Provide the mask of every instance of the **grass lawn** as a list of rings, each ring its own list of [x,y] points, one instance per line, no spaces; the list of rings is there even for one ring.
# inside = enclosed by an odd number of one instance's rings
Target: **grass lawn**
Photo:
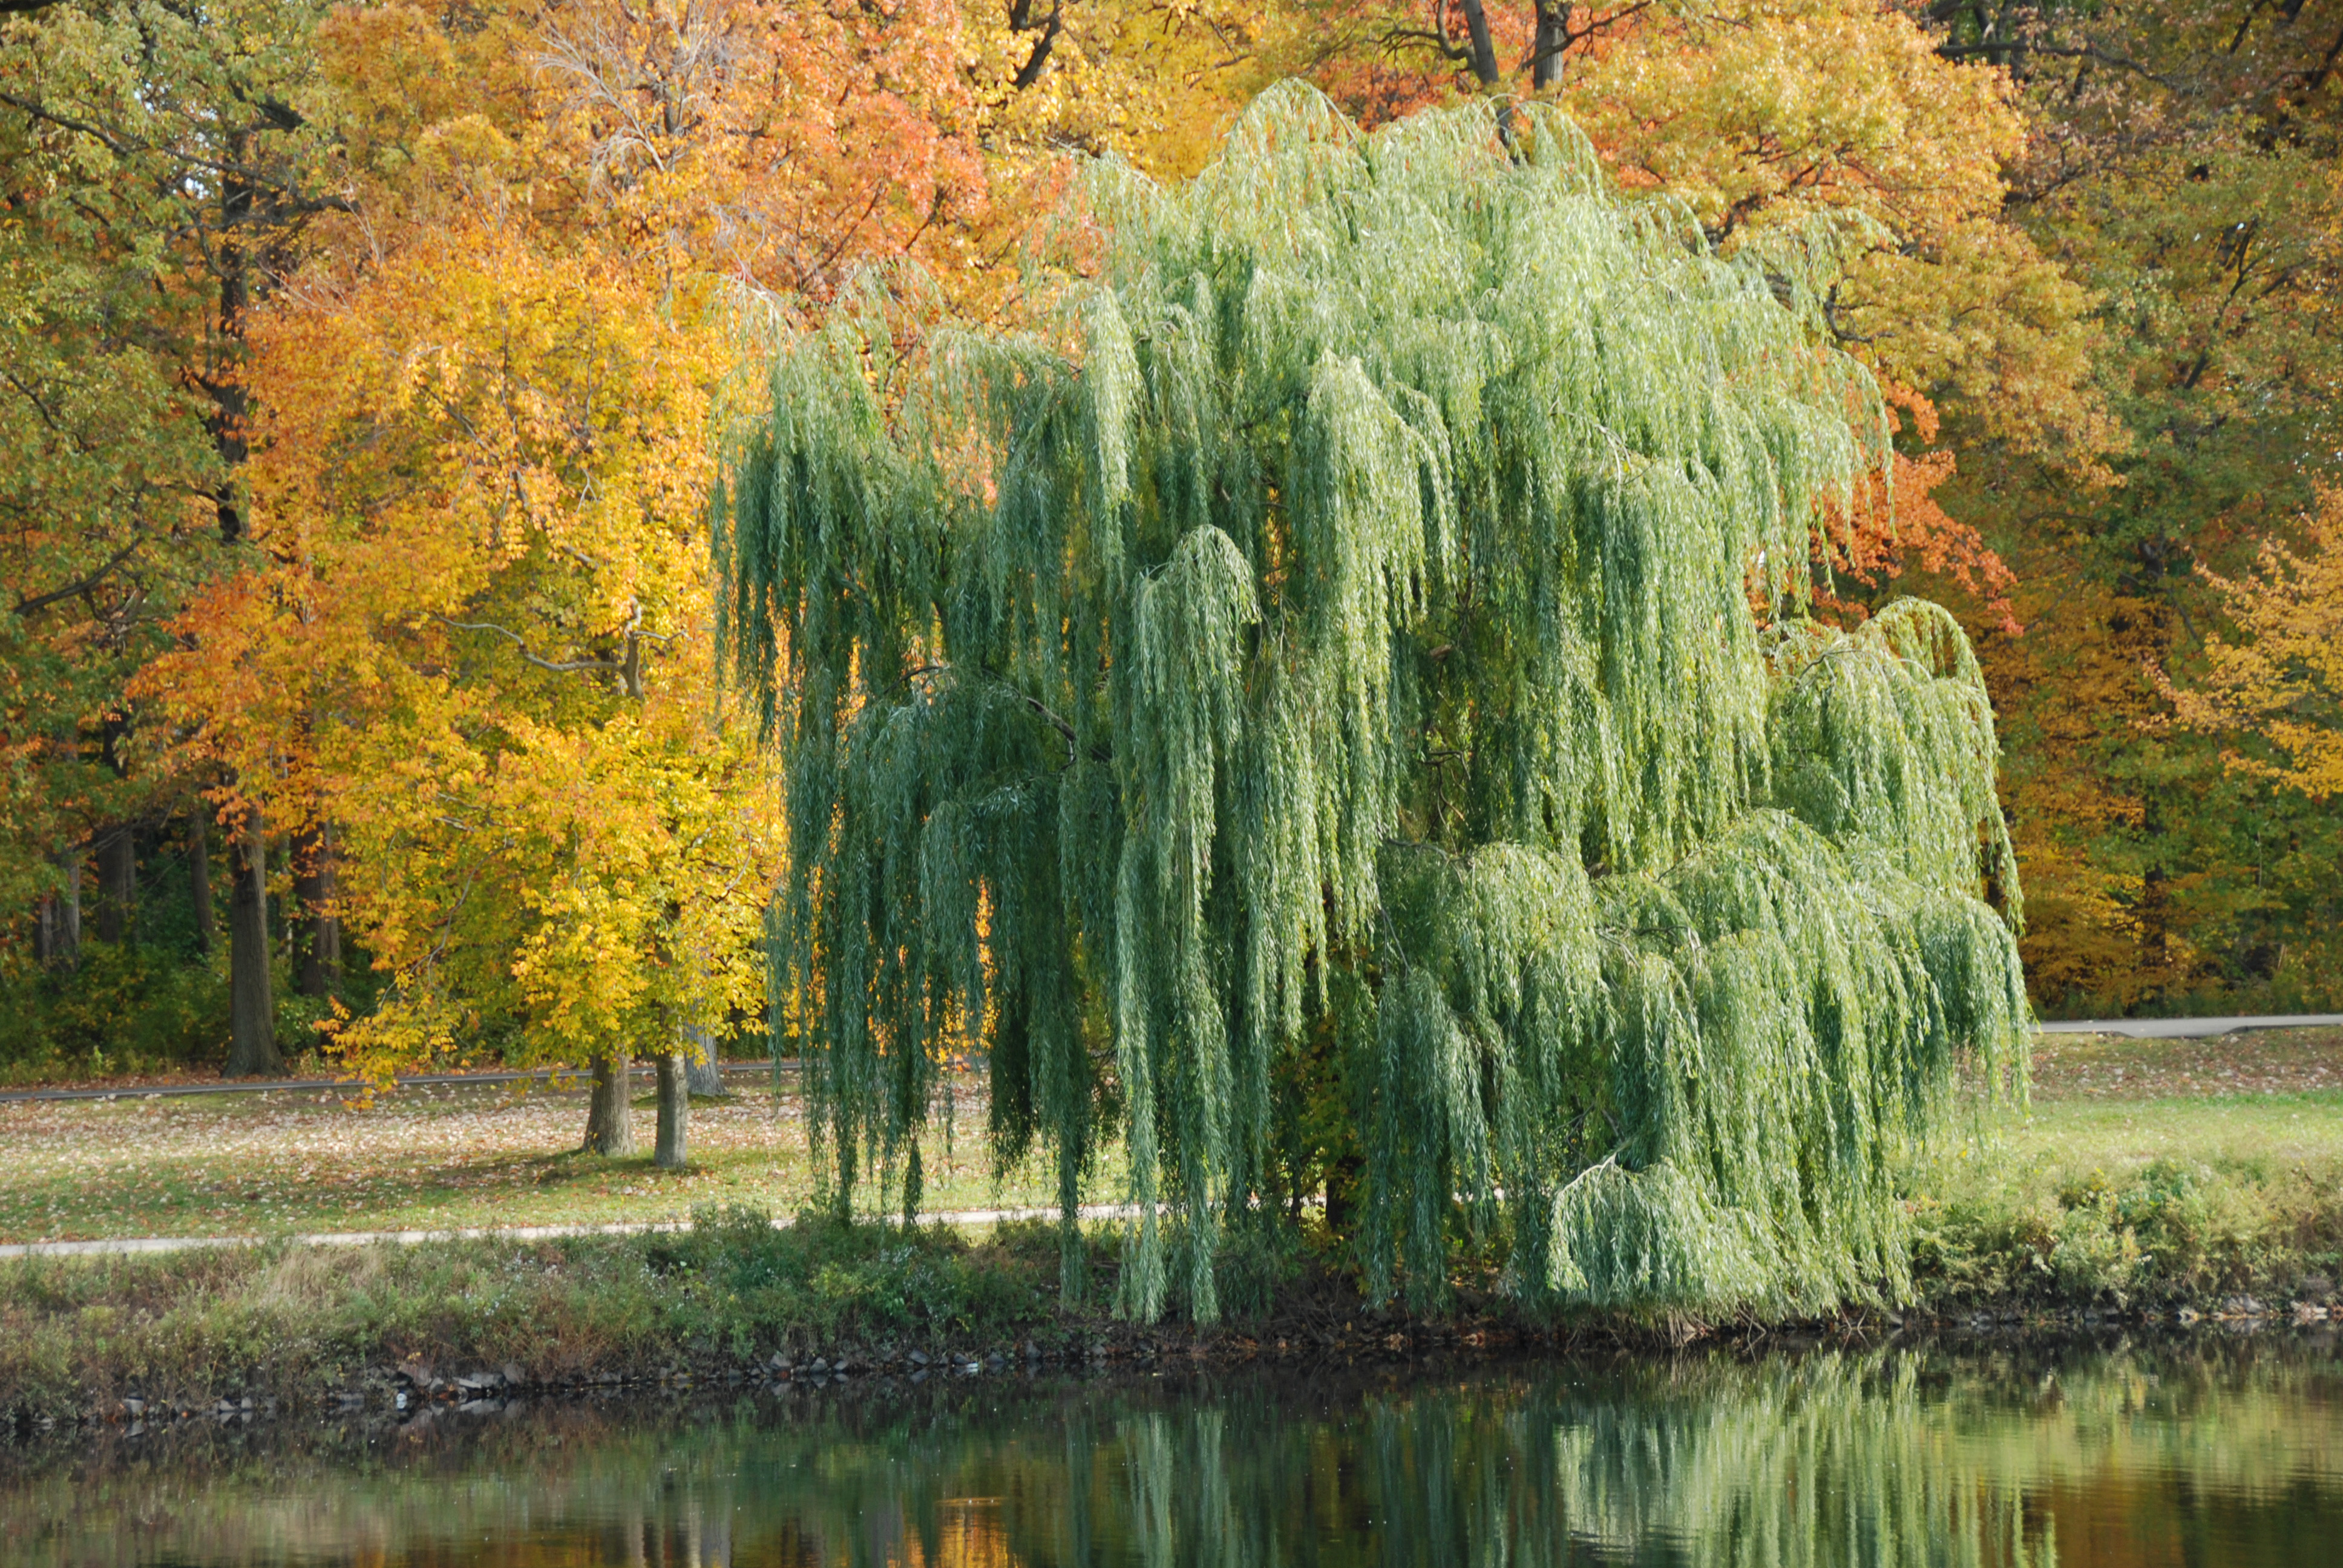
[[[0,1103],[0,1241],[681,1220],[699,1205],[739,1203],[786,1214],[810,1199],[814,1188],[800,1101],[737,1080],[733,1100],[694,1110],[690,1170],[672,1174],[650,1167],[651,1101],[638,1099],[639,1157],[609,1161],[577,1152],[586,1115],[584,1092],[490,1086],[404,1089],[364,1108],[330,1094],[251,1094]],[[2046,1036],[2036,1054],[2032,1105],[2014,1114],[1975,1108],[1956,1121],[1916,1174],[1924,1197],[1970,1201],[1989,1186],[2032,1203],[2135,1181],[2160,1161],[2268,1189],[2308,1181],[2343,1201],[2343,1029],[2262,1032],[2214,1040],[2137,1041],[2113,1037]],[[981,1078],[958,1079],[952,1141],[933,1137],[924,1151],[927,1211],[1054,1202],[1054,1177],[1039,1159],[996,1184],[984,1142]],[[1108,1168],[1091,1181],[1088,1201],[1120,1199],[1121,1171]]]
[[[1938,1295],[2122,1301],[2270,1292],[2324,1299],[2343,1270],[2343,1029],[2265,1031],[2207,1040],[2135,1040],[2111,1036],[2046,1036],[2036,1057],[2033,1102],[2021,1112],[1972,1106],[1914,1169],[1909,1183],[1924,1239],[1916,1258],[1925,1287]]]
[[[1061,1297],[1060,1241],[1050,1226],[1012,1224],[976,1239],[951,1229],[818,1223],[779,1231],[749,1213],[677,1234],[463,1241],[346,1250],[280,1246],[0,1262],[0,1412],[85,1412],[132,1389],[203,1406],[219,1391],[324,1389],[414,1355],[450,1366],[519,1365],[537,1380],[659,1368],[674,1361],[886,1341],[995,1345],[1039,1333],[1074,1342],[1108,1332],[1117,1249],[1095,1231],[1078,1298]],[[2052,1038],[2044,1043],[2031,1107],[2013,1113],[1970,1106],[1906,1176],[1917,1301],[1943,1314],[2211,1312],[2343,1304],[2343,1030],[2201,1043]],[[0,1240],[465,1227],[678,1219],[712,1203],[787,1213],[811,1195],[805,1129],[797,1100],[752,1090],[694,1111],[694,1168],[679,1175],[578,1155],[583,1095],[467,1086],[406,1090],[370,1108],[287,1093],[0,1105]],[[1324,1328],[1360,1312],[1355,1280],[1340,1255],[1293,1244],[1235,1243],[1223,1293]],[[995,1185],[981,1141],[981,1080],[955,1081],[958,1142],[927,1150],[930,1211],[1045,1201],[1050,1182],[1039,1163]],[[1119,1196],[1120,1171],[1107,1170],[1087,1196]]]
[[[777,1098],[761,1082],[736,1081],[729,1101],[695,1104],[687,1171],[659,1171],[649,1162],[656,1119],[649,1094],[637,1099],[639,1156],[611,1161],[581,1154],[585,1092],[476,1085],[403,1089],[367,1107],[347,1104],[338,1094],[284,1092],[0,1104],[0,1242],[147,1236],[264,1236],[310,1231],[400,1230],[679,1220],[704,1204],[740,1204],[787,1214],[812,1198],[814,1186],[801,1103],[794,1092]],[[984,1143],[981,1091],[969,1079],[955,1096],[955,1137],[932,1136],[923,1150],[924,1211],[1054,1203],[1055,1174],[1037,1160],[996,1184]],[[1092,1182],[1100,1197],[1120,1196],[1118,1173]]]
[[[1947,1131],[1937,1158],[2085,1178],[2095,1169],[2114,1179],[2160,1161],[2187,1161],[2251,1179],[2268,1179],[2298,1163],[2343,1162],[2343,1028],[2263,1031],[2205,1040],[2136,1040],[2115,1036],[2045,1035],[2036,1046],[2031,1105],[2017,1112],[1974,1107]]]

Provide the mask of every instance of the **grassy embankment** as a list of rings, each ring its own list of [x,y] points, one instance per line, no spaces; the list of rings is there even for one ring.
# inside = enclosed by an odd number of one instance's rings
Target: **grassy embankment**
[[[417,1356],[447,1372],[512,1365],[532,1382],[720,1366],[776,1350],[874,1359],[903,1350],[1134,1342],[1110,1321],[1112,1246],[1095,1242],[1083,1300],[1061,1301],[1056,1237],[1043,1226],[1007,1226],[989,1236],[818,1224],[775,1231],[759,1219],[675,1234],[320,1250],[283,1244],[151,1257],[0,1261],[0,1408],[85,1412],[130,1392],[186,1403],[239,1391],[291,1394],[384,1383],[384,1369]],[[2343,1265],[2343,1030],[2197,1042],[2048,1040],[2029,1112],[1959,1127],[1910,1172],[1924,1306],[1946,1314],[2217,1312],[2328,1300]],[[558,1152],[576,1137],[576,1100],[471,1091],[404,1097],[376,1110],[230,1100],[0,1107],[0,1241],[63,1235],[210,1234],[674,1218],[715,1205],[788,1213],[810,1195],[802,1126],[789,1107],[756,1095],[694,1118],[699,1168],[683,1177]],[[1225,1352],[1373,1343],[1408,1326],[1366,1318],[1339,1264],[1299,1251],[1240,1256],[1228,1286],[1239,1307],[1277,1305],[1272,1318],[1234,1317],[1216,1342]],[[934,1208],[1041,1200],[1040,1170],[997,1185],[983,1174],[972,1094],[954,1149],[929,1158]],[[1461,1329],[1528,1330],[1466,1282]],[[1176,1327],[1138,1342],[1189,1342]]]
[[[2036,1055],[2031,1108],[2008,1119],[1971,1118],[1916,1164],[1906,1181],[1919,1238],[1915,1259],[1925,1304],[1945,1313],[1978,1308],[2240,1311],[2246,1296],[2265,1311],[2302,1301],[2324,1304],[2343,1275],[2343,1029],[2275,1031],[2203,1040],[2132,1040],[2113,1037],[2046,1036]]]

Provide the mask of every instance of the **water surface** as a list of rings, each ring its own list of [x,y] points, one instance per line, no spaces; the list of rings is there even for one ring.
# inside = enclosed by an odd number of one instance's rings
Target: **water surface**
[[[1825,1350],[1087,1380],[985,1377],[649,1405],[628,1400],[432,1414],[401,1425],[284,1422],[0,1451],[0,1560],[37,1564],[531,1564],[1209,1565],[1250,1568],[1450,1563],[1527,1568],[1549,1564],[1916,1565],[2306,1565],[2343,1564],[2343,1382],[2330,1338],[2273,1337],[2165,1345]]]

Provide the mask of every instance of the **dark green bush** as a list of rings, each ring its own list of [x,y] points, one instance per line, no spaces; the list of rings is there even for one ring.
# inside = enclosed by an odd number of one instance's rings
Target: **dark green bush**
[[[226,955],[194,955],[159,945],[89,941],[72,970],[25,970],[0,979],[0,1077],[13,1081],[210,1065],[224,1061],[228,1027],[228,990]]]

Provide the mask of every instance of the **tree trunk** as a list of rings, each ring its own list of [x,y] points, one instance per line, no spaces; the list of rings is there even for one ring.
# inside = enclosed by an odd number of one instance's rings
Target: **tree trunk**
[[[208,862],[208,831],[210,823],[207,816],[200,808],[191,816],[187,848],[189,878],[198,951],[207,954],[212,951],[216,933]]]
[[[120,823],[103,829],[96,837],[96,846],[98,877],[96,908],[97,935],[107,943],[118,944],[131,935],[135,908],[137,836],[135,824]]]
[[[329,824],[304,832],[295,853],[295,888],[301,915],[298,990],[303,995],[318,999],[332,995],[341,978],[340,931],[333,902],[336,896],[335,843]]]
[[[690,1094],[697,1097],[723,1098],[728,1095],[719,1066],[717,1045],[713,1031],[703,1025],[688,1026],[684,1032],[685,1079]]]
[[[235,839],[231,858],[233,879],[230,925],[232,1046],[225,1075],[237,1077],[281,1074],[286,1067],[275,1036],[266,894],[267,863],[265,825],[257,809],[252,809]]]
[[[232,546],[241,543],[248,533],[239,488],[242,467],[247,457],[248,392],[241,377],[231,373],[208,377],[202,383],[216,407],[207,424],[222,465],[222,477],[215,494],[216,518],[222,543]],[[221,239],[216,259],[219,285],[218,329],[233,357],[240,357],[245,317],[250,302],[246,252],[240,237],[242,228],[254,218],[255,192],[249,180],[232,175],[221,181]],[[238,130],[230,136],[231,166],[241,167],[246,156],[248,134]]]
[[[1462,0],[1462,8],[1466,23],[1470,46],[1470,61],[1475,78],[1483,87],[1494,87],[1502,84],[1503,75],[1494,49],[1492,33],[1482,0]]]
[[[70,970],[77,965],[80,941],[80,890],[82,853],[78,845],[55,858],[63,885],[60,890],[43,896],[35,935],[36,955],[45,968]]]
[[[685,1166],[688,1151],[690,1091],[688,1080],[688,1050],[665,1051],[657,1060],[658,1098],[658,1122],[654,1163],[659,1169],[678,1170]]]
[[[1532,72],[1534,88],[1544,89],[1563,82],[1570,7],[1565,0],[1537,0]]]
[[[629,1092],[628,1059],[623,1051],[596,1055],[592,1060],[592,1091],[585,1147],[586,1151],[607,1156],[631,1156],[636,1151]]]

